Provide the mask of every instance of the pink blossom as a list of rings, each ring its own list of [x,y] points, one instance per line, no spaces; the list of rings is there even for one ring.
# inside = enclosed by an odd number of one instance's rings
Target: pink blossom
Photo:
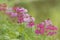
[[[48,25],[52,25],[52,21],[49,19],[45,20],[46,27]]]
[[[25,22],[35,21],[35,18],[30,16],[29,14],[23,14],[24,16],[23,15],[24,19],[24,23]]]
[[[40,34],[44,34],[45,30],[44,32],[44,28],[41,28],[40,30]]]
[[[52,25],[52,24],[51,20],[47,19],[49,20],[46,20],[43,22],[37,25],[37,28],[35,33],[38,34],[44,34],[51,35],[56,34],[57,28],[56,26]],[[53,32],[50,32],[51,31]]]
[[[5,13],[11,17],[17,17],[17,13],[11,12],[7,12]]]
[[[22,23],[23,22],[23,18],[19,18],[21,19],[18,19],[18,23]]]
[[[24,22],[30,22],[31,19],[28,17],[26,18],[24,18]]]
[[[18,17],[18,23],[20,23],[24,22],[23,17]]]
[[[24,13],[28,12],[27,9],[21,8],[17,7],[19,8],[16,8],[16,11],[19,13]]]
[[[51,30],[57,30],[57,27],[56,27],[52,25],[48,25],[46,29]]]
[[[51,36],[57,33],[55,32],[50,32],[46,35],[49,35]]]
[[[26,10],[28,9],[23,8],[20,9],[21,13],[29,12]]]
[[[36,29],[35,32],[36,34],[40,34],[43,35],[44,33],[44,28],[40,28],[42,29]]]
[[[30,15],[26,13],[23,13],[23,17],[25,18],[30,17]]]
[[[44,22],[41,23],[37,25],[37,29],[38,29],[40,34],[44,34]]]
[[[39,28],[44,28],[44,22],[43,22],[39,24],[36,26]]]
[[[17,17],[17,13],[11,13],[11,17]]]
[[[20,8],[18,6],[15,6],[12,8],[15,12],[17,8]]]
[[[23,15],[24,14],[21,13],[17,14],[17,18],[19,24],[20,23],[24,22]]]
[[[33,17],[30,18],[32,19],[30,20],[35,21],[35,18]]]
[[[40,34],[40,30],[36,29],[35,32],[36,34]]]
[[[34,22],[28,22],[27,25],[29,27],[33,27],[34,26]]]

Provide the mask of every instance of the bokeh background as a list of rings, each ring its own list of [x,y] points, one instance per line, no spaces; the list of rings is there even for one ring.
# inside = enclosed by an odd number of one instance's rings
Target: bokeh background
[[[35,23],[39,23],[45,20],[46,19],[50,18],[55,26],[57,26],[59,29],[57,35],[54,36],[53,37],[52,36],[50,40],[60,40],[60,0],[0,0],[0,3],[6,3],[10,7],[14,6],[15,5],[26,8],[28,10],[28,13],[34,17],[35,17]],[[4,14],[0,13],[0,27],[2,25],[3,28],[3,25],[2,24],[5,23],[7,25],[6,23],[7,21],[5,21],[5,19],[6,17],[4,16]],[[39,40],[39,39],[34,39],[34,40]],[[50,38],[46,39],[47,40]],[[3,22],[2,20],[4,20]],[[28,39],[25,39],[28,40]],[[0,32],[1,33],[1,32]],[[28,36],[29,37],[29,36]],[[3,38],[3,37],[2,38]],[[3,39],[2,39],[3,40]],[[32,39],[31,39],[32,40]]]

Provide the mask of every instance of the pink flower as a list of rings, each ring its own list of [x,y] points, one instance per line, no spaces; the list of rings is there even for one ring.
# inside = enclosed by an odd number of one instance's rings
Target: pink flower
[[[41,28],[40,30],[40,34],[44,34],[45,33],[44,28]]]
[[[35,18],[33,17],[31,17],[32,21],[35,21]]]
[[[23,23],[24,22],[23,17],[18,17],[18,23]]]
[[[28,17],[26,18],[24,18],[24,22],[30,22],[31,19]]]
[[[27,25],[29,27],[33,27],[34,26],[34,22],[28,22]]]
[[[45,20],[46,27],[48,25],[52,25],[52,21],[49,19]]]
[[[18,18],[18,23],[23,23],[23,18]]]
[[[26,10],[28,9],[22,8],[20,9],[21,13],[25,13],[29,11]]]
[[[52,25],[48,25],[46,29],[51,30],[57,30],[57,27],[56,27]]]
[[[44,31],[44,22],[43,22],[37,25],[37,29],[36,30],[38,31],[39,34],[44,34],[45,31]],[[39,29],[37,30],[37,29]],[[38,30],[39,30],[39,31]],[[37,34],[37,33],[36,33]]]
[[[23,14],[22,13],[18,13],[17,16],[18,23],[20,23],[24,22]]]
[[[44,28],[44,22],[43,22],[39,24],[38,23],[37,28]]]
[[[11,12],[7,12],[5,13],[11,17],[17,17],[17,13]]]
[[[49,35],[51,36],[57,33],[55,32],[50,32],[46,35]]]
[[[40,34],[40,30],[36,29],[35,32],[36,34]]]
[[[29,14],[23,14],[24,16],[23,15],[24,19],[24,23],[25,22],[35,21],[35,18],[30,16]]]
[[[17,17],[17,13],[11,13],[11,17]]]
[[[28,12],[27,9],[21,8],[17,7],[19,8],[16,8],[16,12],[20,13],[24,13]]]
[[[43,22],[37,25],[37,28],[35,32],[37,34],[44,34],[51,35],[56,34],[57,28],[56,26],[52,25],[52,24],[51,20],[47,19],[49,20],[46,20]],[[51,31],[53,32],[50,32]]]
[[[44,33],[44,28],[40,28],[42,29],[36,29],[35,32],[36,34],[40,34],[43,35]]]
[[[18,7],[19,6],[15,6],[12,8],[15,12],[16,10]]]

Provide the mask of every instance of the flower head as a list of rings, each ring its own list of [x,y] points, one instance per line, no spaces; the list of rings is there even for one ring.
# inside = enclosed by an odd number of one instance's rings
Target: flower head
[[[16,12],[20,13],[24,13],[28,12],[27,9],[23,8],[21,8],[17,7],[16,10]]]
[[[34,26],[34,22],[30,21],[32,22],[28,22],[27,25],[29,27],[33,27]]]
[[[49,18],[49,20],[45,20],[45,21],[37,25],[37,28],[35,32],[37,34],[42,34],[51,35],[56,34],[57,30],[57,27],[53,25],[52,26],[52,22]],[[51,31],[53,32],[50,32]]]

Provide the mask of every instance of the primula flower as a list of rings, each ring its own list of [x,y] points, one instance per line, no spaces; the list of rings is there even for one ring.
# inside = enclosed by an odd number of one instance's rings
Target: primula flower
[[[45,20],[45,21],[37,25],[37,29],[36,30],[38,31],[35,31],[36,34],[40,33],[40,34],[48,34],[48,35],[52,35],[55,34],[57,32],[57,27],[53,25],[51,20],[48,20],[49,19]],[[52,31],[51,33],[50,31]],[[36,32],[38,32],[38,33],[36,33]],[[41,30],[39,31],[39,30]],[[37,29],[38,29],[38,30]]]
[[[33,27],[34,26],[34,22],[30,21],[32,22],[28,22],[27,25],[29,27]]]
[[[48,25],[46,29],[51,30],[57,30],[57,27],[52,25]]]
[[[6,14],[11,16],[12,17],[16,17],[17,15],[17,13],[13,12],[12,8],[8,8],[6,11]]]
[[[41,28],[40,30],[40,34],[44,34],[45,31],[44,28]]]
[[[30,20],[30,15],[26,13],[27,14],[23,14],[24,20],[24,22],[30,22],[31,18]]]
[[[35,31],[36,35],[38,31],[39,34],[44,34],[44,22],[41,23],[37,25],[37,29]]]
[[[24,22],[23,18],[23,14],[22,13],[18,13],[20,14],[17,14],[17,17],[18,23],[23,23]]]
[[[15,12],[16,10],[18,7],[19,6],[15,6],[12,8]]]
[[[16,10],[16,12],[20,13],[24,13],[28,12],[27,9],[17,7]]]
[[[49,35],[51,36],[57,33],[55,32],[50,32],[46,35]]]
[[[26,17],[25,19],[24,17],[24,22],[29,22],[33,21],[34,23],[35,19],[31,17]]]
[[[32,21],[35,21],[35,18],[33,17],[31,17]]]
[[[24,22],[22,17],[20,18],[18,18],[18,23],[23,23]]]
[[[17,17],[17,13],[13,13],[15,12],[11,13],[11,17]]]
[[[36,29],[35,32],[36,34],[40,34],[40,30]]]
[[[44,28],[44,22],[43,22],[39,24],[38,23],[37,28]]]
[[[30,22],[30,18],[29,17],[25,17],[27,18],[24,18],[24,22]]]
[[[48,25],[52,25],[52,21],[49,19],[45,20],[46,27]]]

